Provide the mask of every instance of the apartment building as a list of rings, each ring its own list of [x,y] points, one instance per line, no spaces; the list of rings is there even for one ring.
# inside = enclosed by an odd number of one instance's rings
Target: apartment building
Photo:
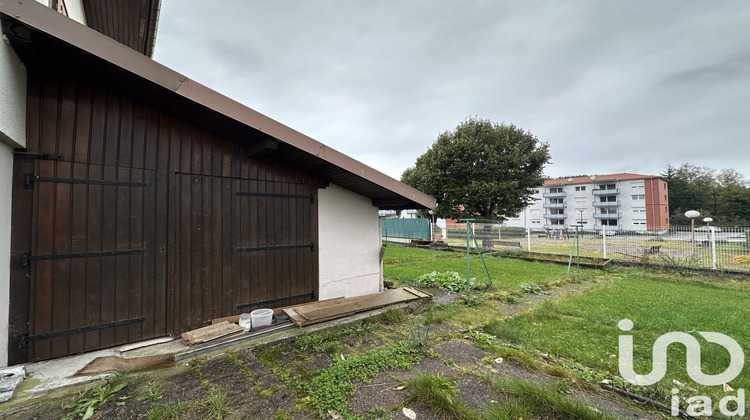
[[[534,230],[567,228],[573,225],[580,225],[587,230],[606,230],[610,231],[633,230],[659,231],[669,229],[668,189],[666,181],[657,176],[626,173],[614,174],[576,177],[547,180],[533,196],[536,201],[517,216],[505,221],[504,226],[516,226],[529,227]]]

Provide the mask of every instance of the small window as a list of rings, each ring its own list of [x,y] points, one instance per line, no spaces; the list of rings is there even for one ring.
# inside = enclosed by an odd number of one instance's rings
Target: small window
[[[577,186],[576,188],[575,186],[575,191],[586,191],[586,186]]]
[[[539,220],[532,220],[531,223],[534,224],[539,224],[542,222]]]
[[[588,199],[585,197],[576,197],[575,199],[575,203],[580,204],[586,203]]]
[[[645,200],[645,194],[642,194],[638,195],[633,195],[631,196],[632,200]]]

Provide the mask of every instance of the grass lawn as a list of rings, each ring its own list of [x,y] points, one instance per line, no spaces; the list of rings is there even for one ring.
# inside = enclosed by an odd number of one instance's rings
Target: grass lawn
[[[681,331],[693,334],[702,345],[702,367],[705,374],[721,373],[729,365],[729,355],[720,345],[706,342],[695,332],[700,331],[720,332],[734,339],[747,351],[750,347],[750,326],[745,310],[750,294],[746,284],[710,282],[701,277],[671,278],[636,270],[626,270],[619,280],[596,285],[582,294],[566,296],[556,301],[550,301],[526,314],[513,319],[492,321],[484,330],[488,333],[523,346],[571,358],[581,363],[617,374],[618,370],[618,334],[632,334],[634,338],[634,364],[636,372],[645,374],[651,371],[652,345],[658,336],[671,331]],[[704,387],[694,383],[685,372],[685,350],[683,345],[669,346],[667,376],[658,384],[668,391],[675,386],[671,380],[675,379],[701,391],[701,395],[723,396],[722,386]],[[730,385],[734,388],[750,388],[750,371],[747,367]],[[620,331],[617,326],[618,321],[625,318],[632,320],[635,327],[628,333]]]
[[[426,273],[435,272],[455,271],[465,278],[466,274],[466,253],[428,250],[389,245],[386,250],[383,261],[384,269],[384,275],[387,279],[407,281],[413,280]],[[493,290],[499,290],[514,291],[519,290],[519,283],[535,283],[543,285],[556,281],[572,279],[576,277],[572,268],[570,276],[566,274],[567,267],[562,265],[546,263],[539,263],[510,259],[485,256],[484,259],[493,282]],[[479,256],[473,255],[470,260],[471,276],[481,282],[486,281],[486,274]],[[597,270],[580,270],[584,273],[598,273]]]
[[[729,355],[720,345],[706,342],[697,332],[706,331],[722,333],[736,340],[745,351],[750,351],[750,325],[745,307],[750,298],[750,282],[728,280],[719,277],[687,276],[650,272],[643,269],[584,270],[578,275],[566,275],[566,266],[492,257],[486,259],[494,283],[493,290],[519,292],[519,283],[536,283],[542,286],[581,280],[598,281],[584,292],[547,301],[526,313],[508,320],[503,313],[503,303],[486,298],[486,294],[475,292],[481,302],[474,308],[450,306],[438,309],[438,316],[477,328],[484,323],[484,331],[503,340],[526,348],[565,357],[601,372],[619,375],[618,358],[618,335],[631,334],[634,338],[634,364],[636,373],[645,374],[651,371],[653,342],[661,335],[671,331],[686,332],[696,337],[701,344],[702,369],[705,374],[719,374],[729,365]],[[390,279],[410,280],[430,271],[455,271],[465,277],[466,261],[464,254],[389,246],[384,257],[384,275]],[[667,375],[653,388],[667,405],[674,379],[698,390],[699,395],[709,395],[715,403],[726,394],[719,385],[707,387],[694,383],[685,371],[685,347],[678,344],[669,346]],[[732,388],[750,389],[750,367],[746,366],[742,373],[729,384]],[[482,281],[484,274],[479,257],[471,258],[472,276]],[[624,333],[616,326],[624,317],[633,320],[634,329]],[[686,391],[685,397],[694,395]]]

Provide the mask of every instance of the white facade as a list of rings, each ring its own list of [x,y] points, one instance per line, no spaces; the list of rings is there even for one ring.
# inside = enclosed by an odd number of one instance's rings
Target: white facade
[[[379,292],[382,288],[382,266],[380,258],[381,233],[377,207],[372,205],[373,200],[332,184],[328,188],[319,190],[318,202],[319,222],[319,299],[323,300],[338,297],[350,297]]]
[[[509,226],[527,227],[538,231],[546,229],[565,228],[581,223],[586,230],[643,230],[647,229],[645,186],[644,179],[596,180],[584,183],[551,183],[539,188],[533,196],[535,202],[521,212],[518,216],[509,219],[502,225]]]
[[[26,120],[25,116],[26,102],[26,75],[25,68],[11,47],[5,42],[0,42],[0,197],[4,198],[0,200],[0,366],[7,366],[7,360],[9,312],[10,269],[11,206],[12,188],[13,156],[14,149],[26,147]]]

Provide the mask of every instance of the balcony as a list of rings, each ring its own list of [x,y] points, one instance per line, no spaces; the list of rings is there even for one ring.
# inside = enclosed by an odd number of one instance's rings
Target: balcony
[[[565,213],[561,214],[544,214],[544,218],[549,219],[563,219],[567,218],[567,214]]]
[[[544,203],[543,206],[545,208],[551,208],[555,209],[564,208],[566,207],[567,203],[563,202],[565,203]]]
[[[546,198],[563,198],[567,196],[567,193],[565,192],[559,192],[555,193],[543,193],[543,197]]]
[[[622,213],[612,213],[608,214],[596,213],[593,215],[595,219],[619,219],[622,217]]]
[[[620,190],[621,189],[618,188],[614,189],[596,189],[592,190],[593,195],[597,196],[616,195],[620,194]]]
[[[613,201],[603,202],[596,201],[592,202],[593,207],[618,207],[621,205],[621,201]]]

